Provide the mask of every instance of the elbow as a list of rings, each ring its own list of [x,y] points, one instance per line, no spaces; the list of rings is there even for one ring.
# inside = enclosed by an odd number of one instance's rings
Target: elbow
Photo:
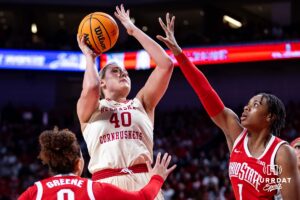
[[[169,69],[173,69],[174,65],[174,64],[171,58],[168,56],[166,62],[166,67]]]

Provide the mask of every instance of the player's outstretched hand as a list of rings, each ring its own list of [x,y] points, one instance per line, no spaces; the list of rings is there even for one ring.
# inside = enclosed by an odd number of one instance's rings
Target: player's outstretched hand
[[[86,43],[83,36],[80,36],[78,33],[77,35],[77,39],[78,45],[82,52],[87,58],[90,57],[93,59],[95,59],[98,55],[91,50]]]
[[[114,14],[120,21],[126,29],[128,34],[131,35],[133,35],[133,33],[137,28],[133,23],[130,18],[130,12],[128,9],[127,12],[124,8],[123,4],[121,4],[119,8],[119,6],[116,6],[116,12],[115,10]]]
[[[182,51],[180,47],[178,45],[174,35],[174,30],[175,16],[173,16],[170,20],[170,15],[168,12],[166,15],[166,25],[163,21],[159,16],[159,22],[161,26],[164,31],[166,36],[164,37],[160,35],[155,36],[158,38],[156,39],[158,39],[166,44],[167,47],[172,51],[174,55],[177,55],[181,53]]]
[[[171,156],[167,154],[166,152],[162,158],[161,157],[161,153],[158,153],[156,160],[156,162],[153,168],[152,169],[151,165],[149,161],[146,161],[147,167],[149,172],[151,176],[156,175],[160,175],[165,181],[167,177],[176,167],[176,165],[171,166],[173,167],[168,168],[169,165],[171,160]]]

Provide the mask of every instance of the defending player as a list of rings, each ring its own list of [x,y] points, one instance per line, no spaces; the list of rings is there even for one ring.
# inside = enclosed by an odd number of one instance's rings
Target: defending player
[[[83,53],[86,57],[87,63],[87,67],[84,76],[82,92],[77,105],[77,113],[80,121],[83,134],[90,156],[89,170],[93,175],[93,180],[97,180],[113,184],[127,190],[137,190],[143,188],[150,178],[145,162],[148,161],[152,162],[153,156],[153,135],[154,113],[156,106],[164,94],[168,86],[173,69],[173,64],[170,58],[160,46],[132,23],[129,14],[129,9],[126,12],[122,4],[121,7],[116,7],[115,16],[119,19],[126,29],[129,35],[135,37],[154,60],[157,66],[151,74],[144,86],[138,93],[134,99],[126,99],[131,89],[131,83],[127,71],[121,67],[116,63],[112,63],[102,68],[99,75],[95,66],[95,55],[84,42],[83,38],[78,38],[78,44]],[[163,195],[159,195],[161,199]]]
[[[297,138],[291,142],[291,146],[295,149],[295,151],[297,158],[297,165],[299,174],[300,176],[300,137]]]
[[[164,181],[168,175],[176,166],[167,169],[171,159],[166,153],[161,160],[160,153],[157,157],[155,166],[152,169],[149,161],[147,164],[151,178],[150,182],[145,187],[139,191],[133,192],[129,192],[116,187],[110,184],[95,182],[85,178],[80,177],[83,169],[84,163],[79,145],[76,138],[75,134],[68,130],[59,130],[56,128],[42,132],[39,137],[39,141],[41,149],[39,157],[44,164],[48,165],[50,173],[54,176],[44,179],[35,183],[35,185],[28,188],[19,198],[19,200],[44,200],[61,200],[65,199],[72,200],[89,200],[99,199],[108,200],[112,199],[116,200],[149,199],[154,199],[158,193]]]
[[[296,166],[296,157],[292,148],[284,141],[275,136],[280,132],[284,125],[285,119],[285,109],[283,103],[274,95],[263,93],[256,95],[249,100],[240,119],[237,116],[231,109],[225,107],[223,103],[204,75],[187,57],[178,45],[174,36],[174,25],[175,17],[170,18],[167,13],[165,25],[161,19],[158,19],[167,37],[157,36],[158,39],[165,43],[175,56],[183,73],[197,94],[207,112],[216,125],[221,128],[225,135],[230,153],[229,175],[232,184],[236,199],[240,200],[269,199],[273,199],[279,190],[284,200],[300,200],[299,190],[300,186],[300,180]]]

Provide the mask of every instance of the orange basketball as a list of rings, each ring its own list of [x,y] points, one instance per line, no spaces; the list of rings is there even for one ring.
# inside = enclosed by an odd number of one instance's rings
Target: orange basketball
[[[99,54],[107,51],[112,48],[115,44],[118,38],[119,34],[119,29],[117,24],[115,20],[109,15],[105,13],[101,12],[95,12],[86,16],[81,22],[78,29],[78,33],[79,35],[84,37],[86,43],[95,53]]]

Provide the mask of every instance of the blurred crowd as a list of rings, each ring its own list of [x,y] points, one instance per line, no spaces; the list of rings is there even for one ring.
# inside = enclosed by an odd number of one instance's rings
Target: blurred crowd
[[[154,152],[155,156],[158,152],[169,152],[173,157],[173,162],[177,164],[177,168],[168,178],[164,185],[164,194],[166,200],[200,199],[211,200],[233,200],[234,198],[227,172],[229,154],[225,140],[225,138],[220,130],[216,127],[203,110],[192,108],[183,108],[173,111],[165,111],[157,113],[154,133],[155,133],[155,143]],[[48,176],[46,167],[42,165],[41,161],[37,158],[39,150],[38,141],[38,136],[44,129],[52,129],[55,124],[62,128],[68,128],[77,134],[80,142],[87,165],[89,158],[80,130],[76,115],[73,110],[55,110],[47,112],[43,112],[36,108],[15,107],[12,105],[7,105],[1,109],[0,116],[0,200],[4,200],[17,199],[18,195],[35,182],[40,179]],[[287,112],[287,118],[286,127],[282,132],[280,137],[289,142],[300,134],[300,103],[290,103],[286,106]],[[86,167],[83,176],[90,177]],[[241,108],[236,108],[237,113],[241,113]]]

